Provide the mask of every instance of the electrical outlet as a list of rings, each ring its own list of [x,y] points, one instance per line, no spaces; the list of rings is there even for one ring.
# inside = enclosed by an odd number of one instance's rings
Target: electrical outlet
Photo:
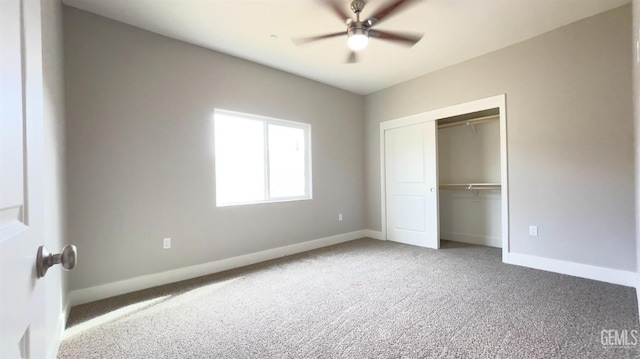
[[[338,218],[339,221],[342,221],[343,219],[343,217],[342,213],[339,213]]]
[[[171,238],[164,238],[163,241],[163,249],[170,249],[171,247]]]
[[[532,236],[538,236],[538,227],[534,225],[530,225],[529,228],[529,235]]]

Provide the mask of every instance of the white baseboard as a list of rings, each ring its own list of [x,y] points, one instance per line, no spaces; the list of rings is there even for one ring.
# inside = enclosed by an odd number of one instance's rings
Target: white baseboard
[[[364,236],[366,237],[375,239],[380,240],[385,240],[384,235],[381,231],[368,230],[364,230]]]
[[[508,253],[507,258],[503,258],[503,262],[510,264],[548,271],[615,284],[626,286],[635,287],[639,283],[637,279],[638,276],[636,272],[612,269],[608,268],[553,259],[516,253]]]
[[[480,245],[493,247],[498,248],[502,248],[502,239],[499,237],[482,236],[473,234],[469,234],[453,232],[440,232],[440,238],[443,239],[458,242]]]
[[[69,294],[70,302],[72,306],[86,303],[119,295],[140,290],[228,270],[290,255],[349,241],[369,236],[362,230],[304,242],[234,257],[197,265],[136,277],[120,281],[82,289],[72,290]]]

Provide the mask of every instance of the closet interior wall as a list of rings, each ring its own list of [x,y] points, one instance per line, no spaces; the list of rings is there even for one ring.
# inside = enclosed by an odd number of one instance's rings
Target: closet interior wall
[[[440,189],[439,194],[440,239],[502,248],[501,231],[501,194],[499,188],[501,180],[500,145],[500,121],[495,117],[486,121],[480,121],[475,125],[450,126],[453,124],[465,124],[469,119],[460,120],[456,119],[440,120],[438,134],[438,165]]]

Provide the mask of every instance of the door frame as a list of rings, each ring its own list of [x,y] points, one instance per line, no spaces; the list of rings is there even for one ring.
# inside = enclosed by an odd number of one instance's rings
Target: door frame
[[[382,239],[387,240],[386,172],[385,155],[385,131],[397,128],[429,121],[436,121],[440,119],[499,107],[500,137],[501,198],[501,216],[502,224],[501,228],[502,248],[502,255],[503,261],[508,257],[510,243],[509,234],[508,162],[507,133],[506,94],[502,94],[473,101],[450,106],[395,119],[386,121],[380,123],[380,180],[381,184],[380,191],[381,209]]]

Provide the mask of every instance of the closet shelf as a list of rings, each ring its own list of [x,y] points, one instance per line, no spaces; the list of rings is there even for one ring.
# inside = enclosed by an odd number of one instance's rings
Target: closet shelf
[[[496,121],[500,119],[500,115],[493,115],[467,120],[458,121],[444,124],[439,124],[437,129],[442,129],[461,126],[471,126],[475,134],[475,128],[474,126],[479,124]]]
[[[457,183],[455,184],[439,184],[439,188],[443,190],[501,190],[501,183]]]

